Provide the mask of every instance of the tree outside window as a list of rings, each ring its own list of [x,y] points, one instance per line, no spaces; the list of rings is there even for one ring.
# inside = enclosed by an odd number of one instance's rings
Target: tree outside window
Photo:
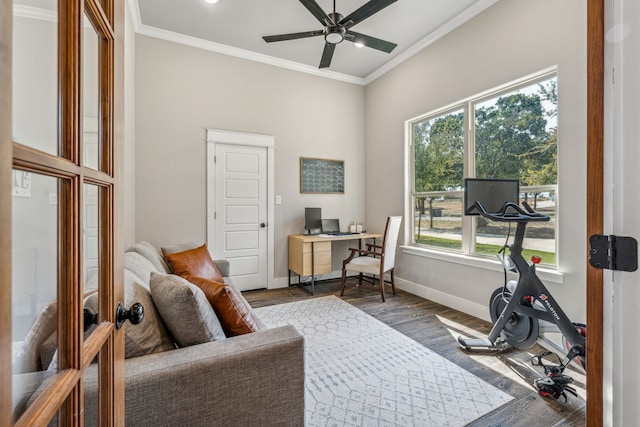
[[[527,242],[530,252],[542,255],[545,264],[555,264],[557,164],[557,79],[554,72],[487,95],[463,102],[448,109],[421,118],[411,123],[413,154],[413,169],[414,243],[473,254],[493,256],[504,243],[507,224],[492,223],[482,218],[474,218],[477,227],[465,226],[462,214],[463,182],[465,177],[500,179],[516,179],[520,180],[521,198],[537,210],[551,216],[550,223],[540,223],[528,228]],[[469,123],[469,131],[465,133],[465,123]]]

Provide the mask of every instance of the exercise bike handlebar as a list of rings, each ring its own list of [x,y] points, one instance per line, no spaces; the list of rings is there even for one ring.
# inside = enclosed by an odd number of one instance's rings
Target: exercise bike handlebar
[[[523,202],[524,209],[512,202],[505,202],[499,212],[487,212],[483,205],[478,201],[474,202],[474,207],[478,212],[479,214],[491,220],[505,222],[545,222],[550,220],[549,216],[536,212],[525,202]]]

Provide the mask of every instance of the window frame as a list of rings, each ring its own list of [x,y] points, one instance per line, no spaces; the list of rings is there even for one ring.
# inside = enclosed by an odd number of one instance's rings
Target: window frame
[[[446,248],[433,245],[416,243],[415,224],[415,209],[416,199],[421,197],[456,196],[463,198],[463,190],[415,192],[415,160],[414,125],[459,111],[463,111],[463,178],[476,178],[475,121],[476,106],[485,102],[553,78],[558,81],[558,67],[550,67],[540,71],[493,88],[405,121],[405,157],[406,169],[405,243],[404,250],[409,253],[423,255],[433,258],[460,261],[474,259],[479,261],[478,266],[487,265],[482,261],[492,258],[475,252],[476,238],[476,217],[461,215],[462,228],[461,235],[461,249]],[[558,215],[560,199],[558,191],[559,174],[555,184],[520,187],[520,194],[544,191],[551,191],[555,193],[555,236],[554,241],[556,259],[554,264],[543,264],[543,268],[557,272],[560,264],[558,251],[559,225]],[[553,273],[552,281],[561,281],[561,277]],[[498,261],[491,261],[490,270]]]

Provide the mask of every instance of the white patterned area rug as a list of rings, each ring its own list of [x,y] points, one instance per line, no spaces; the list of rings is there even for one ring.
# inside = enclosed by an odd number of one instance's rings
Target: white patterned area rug
[[[512,397],[353,306],[334,296],[325,297],[255,309],[260,318],[269,326],[294,325],[305,337],[306,359],[306,426],[462,426],[476,419],[510,401]]]

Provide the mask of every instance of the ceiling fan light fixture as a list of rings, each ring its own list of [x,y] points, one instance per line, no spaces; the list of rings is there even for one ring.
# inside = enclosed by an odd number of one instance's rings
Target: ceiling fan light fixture
[[[325,30],[325,42],[332,44],[336,44],[341,43],[344,39],[345,29],[341,27],[327,27]]]

